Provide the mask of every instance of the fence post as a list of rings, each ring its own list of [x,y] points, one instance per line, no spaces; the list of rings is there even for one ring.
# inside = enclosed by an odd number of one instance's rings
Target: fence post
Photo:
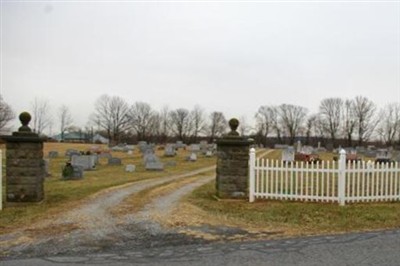
[[[254,202],[255,198],[254,196],[255,188],[255,166],[256,158],[255,149],[251,147],[249,155],[250,156],[249,163],[249,202]]]
[[[346,151],[343,149],[341,149],[339,153],[340,155],[339,159],[338,180],[338,201],[340,206],[344,206],[345,204],[345,180],[346,172],[345,174],[346,168]]]

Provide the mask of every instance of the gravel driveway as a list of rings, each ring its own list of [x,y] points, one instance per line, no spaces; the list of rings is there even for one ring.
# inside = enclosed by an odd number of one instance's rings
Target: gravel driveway
[[[47,220],[31,226],[27,229],[0,236],[0,255],[11,258],[19,257],[49,256],[63,254],[78,254],[121,247],[128,245],[146,247],[161,245],[166,241],[170,244],[196,243],[204,241],[197,239],[193,239],[185,235],[177,233],[172,229],[165,229],[151,217],[155,215],[166,216],[178,202],[180,198],[200,186],[212,180],[215,176],[201,177],[167,194],[155,198],[140,211],[123,217],[113,215],[109,212],[125,199],[143,190],[171,182],[180,180],[213,170],[216,166],[212,166],[183,174],[163,177],[158,179],[141,181],[103,191],[89,198],[86,203],[75,209],[71,210],[55,220]]]

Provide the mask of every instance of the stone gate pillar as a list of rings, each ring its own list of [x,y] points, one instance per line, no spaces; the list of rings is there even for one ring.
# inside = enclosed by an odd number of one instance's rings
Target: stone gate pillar
[[[231,130],[228,134],[217,140],[217,156],[216,185],[217,197],[225,199],[240,198],[246,198],[248,195],[248,171],[249,147],[253,142],[253,141],[240,136],[236,130],[239,124],[238,119],[232,118],[229,123]]]
[[[22,125],[17,132],[13,132],[12,136],[4,136],[3,139],[6,140],[6,203],[29,202],[41,202],[44,198],[44,185],[45,169],[43,157],[43,138],[41,138],[28,127],[31,117],[29,113],[23,111],[19,117]]]

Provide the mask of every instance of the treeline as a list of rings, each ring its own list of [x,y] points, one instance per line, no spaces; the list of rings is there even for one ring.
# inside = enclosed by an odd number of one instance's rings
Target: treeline
[[[292,144],[299,140],[305,143],[314,145],[319,142],[325,145],[338,146],[360,146],[372,141],[379,141],[388,146],[396,144],[400,146],[400,102],[390,103],[380,109],[369,98],[358,96],[353,99],[329,98],[321,100],[318,113],[310,113],[306,107],[288,104],[260,106],[254,116],[255,120],[255,125],[249,125],[244,117],[238,117],[240,123],[239,130],[241,134],[255,138],[256,142],[266,145],[279,144]],[[143,102],[128,103],[125,99],[118,96],[102,95],[96,100],[93,111],[86,126],[82,128],[74,126],[74,120],[68,107],[63,105],[52,115],[48,101],[35,99],[32,105],[31,113],[33,118],[31,124],[34,131],[40,134],[57,124],[56,132],[61,134],[61,140],[66,132],[80,132],[85,134],[89,140],[94,134],[99,133],[109,139],[112,144],[123,142],[132,143],[143,140],[158,143],[179,140],[186,142],[196,142],[202,139],[212,141],[228,131],[227,120],[222,112],[218,111],[207,113],[205,109],[198,105],[189,110],[185,108],[172,109],[165,107],[160,110],[153,109],[150,104]],[[2,100],[0,95],[0,130],[16,117],[10,106]]]
[[[343,145],[351,147],[364,145],[366,142],[375,141],[380,141],[387,146],[396,144],[400,144],[400,102],[388,104],[383,108],[379,110],[375,104],[367,98],[362,96],[358,96],[353,99],[329,98],[323,99],[320,103],[318,113],[313,114],[309,114],[305,107],[286,104],[275,106],[261,106],[256,114],[257,124],[257,139],[262,139],[266,140],[271,136],[275,139],[277,143],[284,143],[293,144],[295,140],[300,138],[307,143],[312,143],[316,141],[322,141],[333,146]]]

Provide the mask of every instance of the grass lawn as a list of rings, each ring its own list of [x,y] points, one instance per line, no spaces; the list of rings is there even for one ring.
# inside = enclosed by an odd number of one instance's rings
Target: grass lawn
[[[196,189],[190,196],[186,198],[187,202],[199,208],[207,213],[212,217],[220,217],[224,224],[230,224],[233,226],[241,225],[245,227],[261,228],[282,231],[284,235],[302,235],[332,233],[373,230],[400,227],[400,202],[372,203],[363,203],[351,204],[341,207],[336,203],[294,202],[288,201],[266,200],[257,200],[253,203],[249,203],[248,200],[228,201],[219,201],[214,197],[215,193],[215,181]],[[265,156],[265,158],[276,159],[281,159],[281,151],[274,150]],[[324,153],[319,156],[324,160],[332,160],[333,155],[329,153]]]
[[[189,162],[184,159],[189,155],[189,151],[179,150],[177,157],[163,157],[163,150],[155,151],[163,162],[174,161],[178,165],[174,166],[166,166],[164,171],[145,171],[140,152],[136,149],[132,155],[122,152],[112,152],[113,157],[117,157],[122,159],[122,166],[108,166],[106,158],[100,159],[100,165],[97,166],[96,170],[84,172],[84,179],[67,181],[61,180],[61,170],[68,158],[63,155],[67,149],[76,149],[82,151],[88,150],[93,144],[75,144],[53,143],[44,143],[44,154],[46,159],[49,151],[59,151],[59,157],[50,159],[49,169],[51,176],[46,178],[44,185],[45,195],[45,200],[38,204],[30,204],[25,206],[9,207],[5,207],[0,213],[0,233],[31,223],[38,219],[46,217],[50,217],[66,210],[76,205],[81,200],[103,189],[141,180],[186,172],[215,164],[216,159],[199,156],[197,162]],[[136,170],[133,174],[125,171],[125,164],[136,164]],[[5,198],[5,161],[3,157],[3,201]],[[1,148],[5,158],[5,148],[3,144]]]
[[[322,203],[258,200],[254,203],[250,203],[246,200],[230,201],[218,201],[215,197],[215,182],[211,182],[197,189],[184,199],[184,204],[192,206],[186,214],[178,213],[178,220],[189,220],[197,215],[201,211],[200,223],[206,224],[211,221],[225,225],[240,226],[260,231],[265,230],[283,232],[279,235],[289,236],[373,230],[400,227],[400,203],[369,203],[351,204],[341,207],[335,203]],[[153,172],[145,171],[140,153],[136,150],[132,155],[120,152],[113,152],[113,156],[121,158],[123,164],[136,164],[136,173],[126,173],[123,166],[108,166],[105,159],[101,159],[100,164],[95,171],[85,171],[83,180],[71,181],[61,181],[61,169],[67,160],[64,154],[67,149],[87,150],[92,144],[72,144],[46,143],[44,149],[45,158],[50,150],[55,150],[59,152],[59,158],[50,159],[50,169],[51,177],[46,178],[45,185],[45,200],[39,204],[32,204],[28,206],[6,207],[0,213],[0,233],[4,233],[19,227],[27,225],[42,218],[55,216],[77,205],[85,198],[104,189],[140,180],[181,173],[215,164],[216,159],[199,156],[199,160],[195,163],[185,161],[185,157],[190,153],[185,151],[179,151],[178,156],[173,158],[162,157],[163,151],[156,151],[163,162],[172,161],[178,162],[176,167],[167,166],[163,172]],[[130,206],[133,201],[140,206],[144,205],[147,201],[144,197],[153,193],[160,194],[162,189],[168,191],[169,186],[174,187],[179,185],[173,183],[147,190],[125,202],[125,207]],[[266,158],[280,159],[281,151],[274,150],[265,155]],[[323,160],[332,160],[333,154],[325,153],[320,155]],[[3,158],[3,198],[5,198],[5,171]],[[3,151],[3,157],[5,148],[0,146]],[[125,211],[124,208],[115,211]]]
[[[341,207],[335,203],[291,202],[287,201],[258,200],[251,204],[247,200],[229,201],[219,201],[214,197],[215,193],[215,183],[211,182],[195,190],[186,200],[190,203],[200,208],[206,212],[211,216],[223,217],[223,220],[226,225],[230,224],[235,225],[240,224],[258,228],[275,228],[280,231],[284,231],[286,235],[304,235],[343,232],[371,230],[400,227],[400,203],[372,203],[352,204]]]

